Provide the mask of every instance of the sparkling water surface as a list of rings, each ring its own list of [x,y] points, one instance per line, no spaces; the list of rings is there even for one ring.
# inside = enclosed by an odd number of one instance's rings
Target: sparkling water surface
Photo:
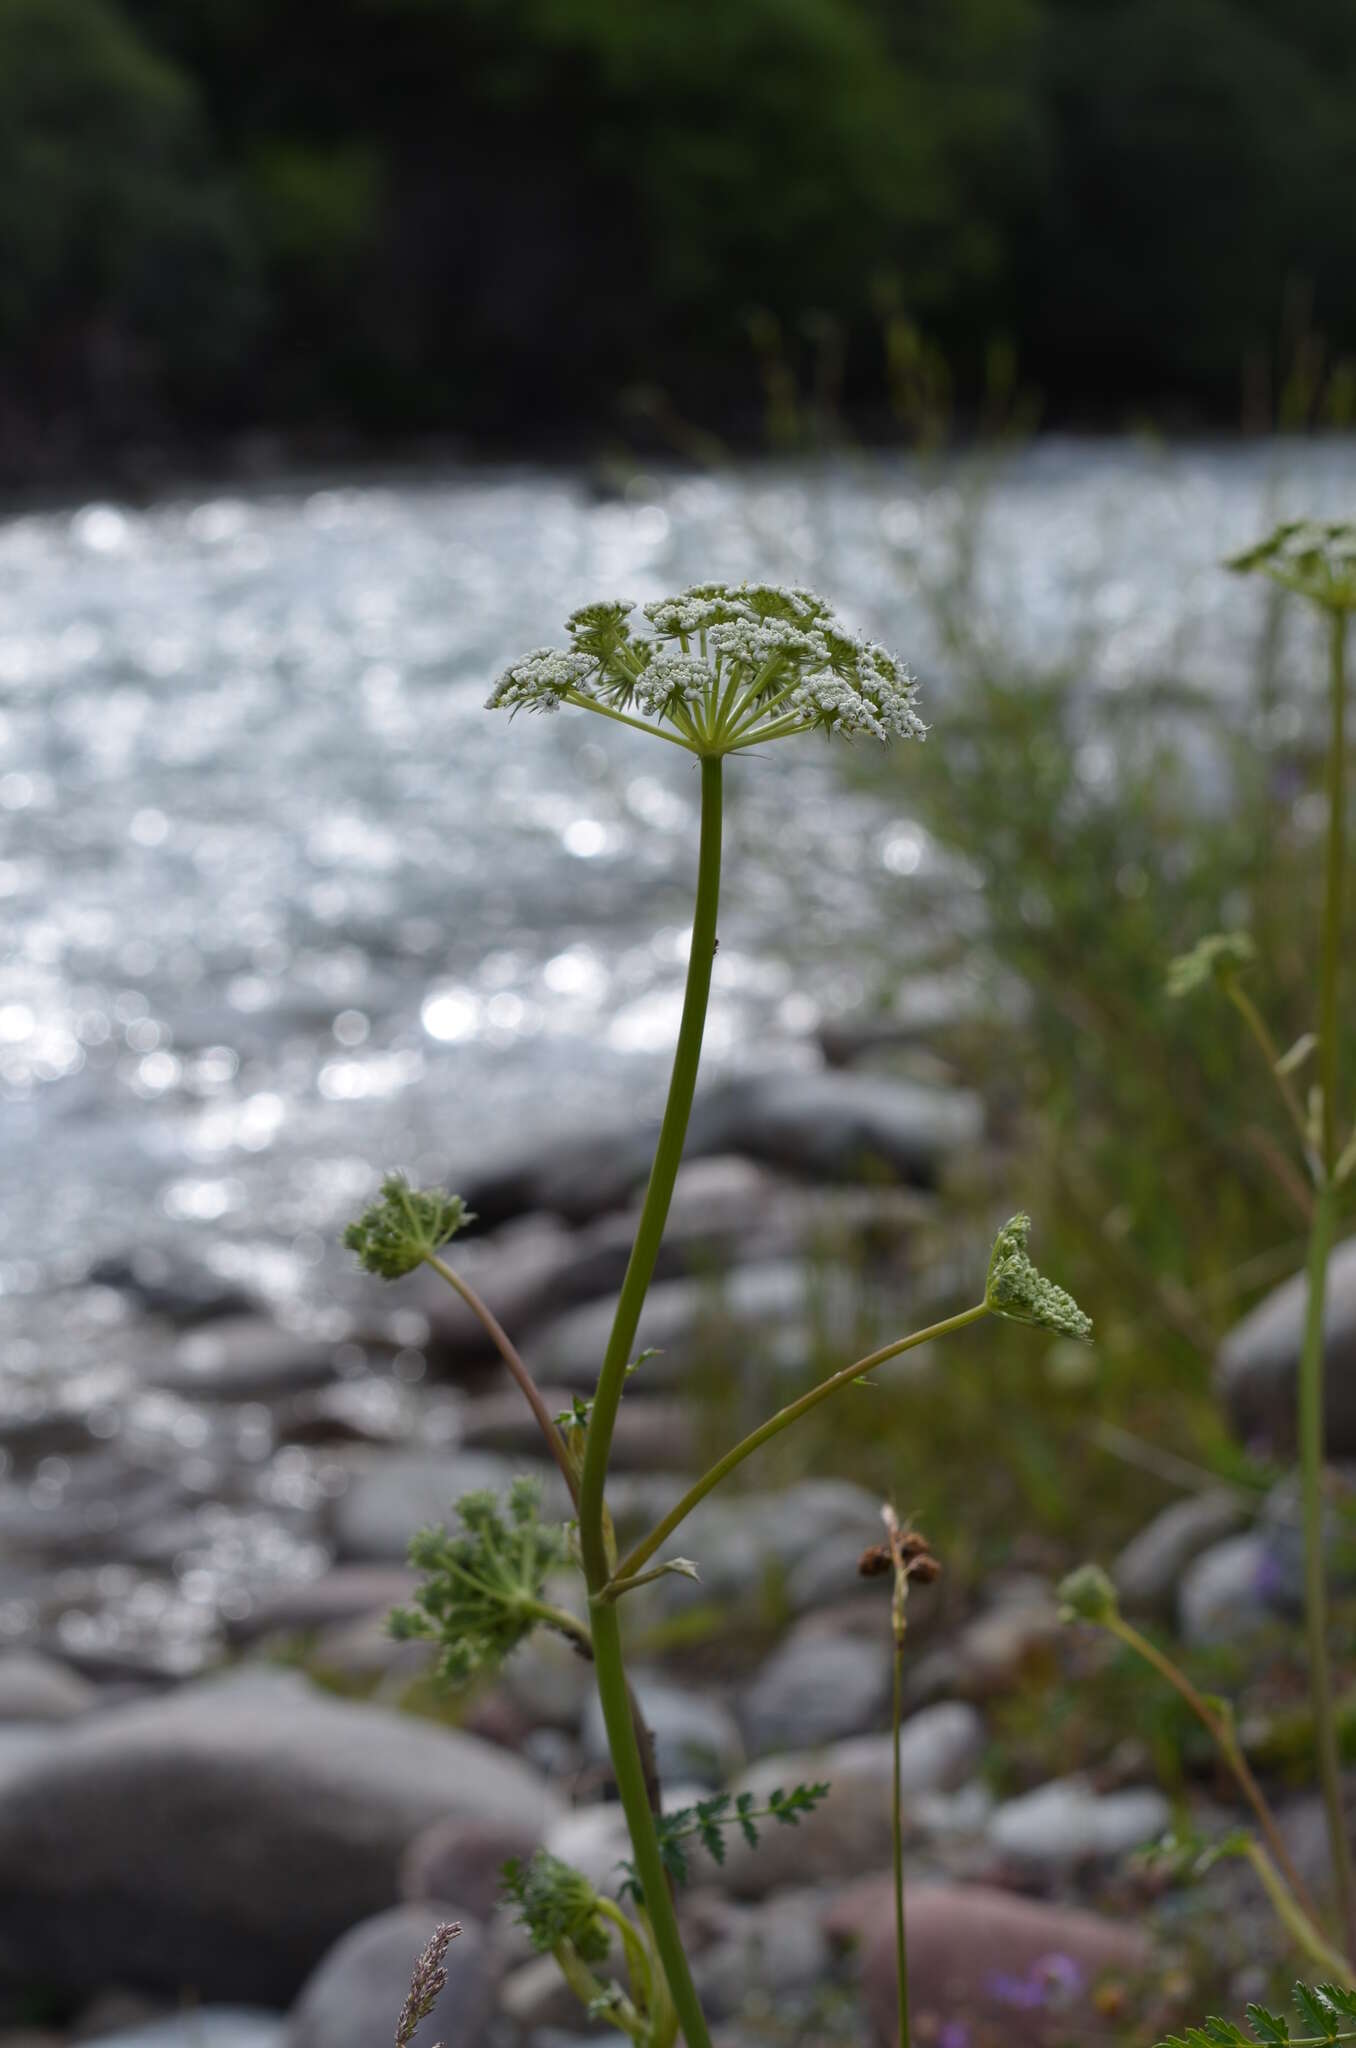
[[[688,757],[580,713],[509,722],[482,709],[493,676],[515,653],[562,638],[565,613],[592,596],[651,597],[712,576],[806,582],[913,664],[936,747],[945,744],[948,673],[926,596],[972,559],[971,626],[1011,657],[1078,662],[1099,689],[1175,671],[1226,689],[1256,635],[1260,599],[1217,566],[1284,512],[1341,515],[1356,506],[1356,443],[1174,448],[1047,441],[1006,458],[938,466],[893,456],[638,478],[623,495],[601,497],[580,477],[520,469],[171,497],[146,509],[104,502],[0,523],[0,1100],[5,1149],[0,1201],[0,1415],[59,1381],[87,1408],[121,1398],[132,1353],[124,1302],[78,1284],[97,1259],[160,1248],[244,1277],[295,1319],[342,1334],[328,1291],[335,1233],[387,1163],[445,1180],[546,1134],[655,1105],[680,1000],[695,846],[698,774]],[[910,888],[939,871],[933,850],[890,787],[846,783],[833,745],[805,740],[732,765],[726,890],[707,1051],[711,1069],[809,1058],[814,1024],[857,1003],[886,929],[902,964],[917,947]],[[171,1444],[221,1426],[182,1402],[141,1414]],[[273,1520],[231,1540],[274,1541]]]

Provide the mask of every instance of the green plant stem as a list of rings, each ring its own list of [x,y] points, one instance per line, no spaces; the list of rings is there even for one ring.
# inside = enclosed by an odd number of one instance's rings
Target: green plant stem
[[[1276,1862],[1305,1917],[1316,1927],[1320,1924],[1317,1909],[1281,1837],[1272,1812],[1238,1742],[1235,1730],[1211,1705],[1183,1671],[1148,1638],[1118,1614],[1105,1624],[1113,1634],[1161,1675],[1185,1701],[1211,1737],[1252,1810]]]
[[[528,1368],[496,1317],[476,1291],[442,1259],[433,1253],[425,1253],[425,1262],[456,1292],[480,1322],[499,1352],[504,1363],[525,1397],[550,1451],[564,1478],[572,1500],[578,1504],[578,1481],[561,1434]]]
[[[894,1893],[898,2021],[898,2048],[910,2048],[909,1989],[905,1917],[903,1850],[903,1825],[901,1807],[901,1744],[903,1643],[896,1639],[893,1651],[892,1727],[893,1741],[892,1814],[892,1857]]]
[[[1256,1841],[1249,1841],[1246,1852],[1248,1860],[1261,1882],[1275,1913],[1300,1949],[1344,1986],[1350,1988],[1356,1980],[1351,1961],[1327,1941],[1313,1921],[1296,1907],[1295,1901],[1270,1858]]]
[[[1298,1136],[1306,1163],[1314,1167],[1313,1143],[1304,1111],[1289,1074],[1283,1071],[1281,1055],[1266,1023],[1257,1007],[1235,977],[1229,976],[1225,984],[1226,993],[1243,1019],[1275,1080],[1284,1104]]]
[[[1346,614],[1337,610],[1330,616],[1330,733],[1327,766],[1328,826],[1326,849],[1324,915],[1320,978],[1320,1073],[1322,1093],[1322,1146],[1324,1170],[1332,1178],[1338,1158],[1337,1105],[1339,1070],[1338,991],[1342,935],[1345,850],[1345,664]]]
[[[1354,1944],[1352,1858],[1345,1822],[1328,1644],[1328,1622],[1323,1540],[1324,1394],[1324,1319],[1327,1271],[1335,1227],[1336,1191],[1325,1184],[1318,1193],[1309,1253],[1306,1313],[1299,1373],[1299,1436],[1304,1552],[1305,1620],[1317,1763],[1328,1828],[1339,1915],[1346,1941]]]
[[[644,1302],[651,1281],[681,1158],[695,1090],[715,948],[720,875],[722,811],[722,763],[716,756],[701,761],[701,821],[696,898],[685,995],[668,1094],[650,1177],[591,1411],[579,1492],[579,1546],[592,1601],[596,1681],[615,1775],[657,1949],[688,2048],[709,2048],[709,2035],[692,1982],[662,1861],[628,1698],[619,1618],[615,1604],[597,1598],[613,1569],[605,1525],[604,1490],[613,1429]]]
[[[756,1450],[829,1397],[898,1355],[974,1323],[990,1312],[987,1304],[981,1303],[892,1343],[840,1370],[777,1412],[728,1451],[707,1470],[617,1567],[611,1582],[612,1589],[621,1590],[621,1580],[631,1580],[696,1507],[718,1485]]]

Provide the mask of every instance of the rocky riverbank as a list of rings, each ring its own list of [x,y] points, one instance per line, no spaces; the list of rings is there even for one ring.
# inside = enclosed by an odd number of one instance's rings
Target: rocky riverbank
[[[542,1842],[608,1884],[626,1850],[587,1667],[556,1639],[536,1638],[492,1685],[450,1704],[431,1685],[425,1646],[391,1641],[383,1619],[411,1584],[402,1560],[414,1526],[446,1518],[459,1493],[541,1467],[538,1443],[459,1301],[426,1274],[387,1293],[335,1269],[335,1335],[281,1326],[246,1283],[130,1258],[76,1283],[88,1326],[137,1369],[126,1400],[69,1380],[61,1403],[10,1410],[0,1422],[0,1616],[0,2048],[46,2048],[96,2038],[130,2048],[362,2048],[389,2027],[434,1920],[460,1919],[444,2013],[418,2039],[557,2048],[588,2024],[497,1902],[498,1866]],[[1181,1891],[1137,1853],[1176,1820],[1215,1835],[1232,1820],[1205,1759],[1165,1793],[1157,1756],[1134,1728],[1099,1766],[1014,1779],[1003,1750],[1034,1673],[1046,1699],[1073,1699],[1104,1666],[1100,1649],[1058,1623],[1051,1571],[1013,1568],[972,1593],[918,1602],[903,1756],[918,2038],[952,2048],[1114,2033],[1175,2019],[1201,1980],[1254,1996],[1280,1943],[1237,1871]],[[703,1996],[729,2039],[890,2040],[888,1599],[854,1570],[879,1531],[879,1500],[849,1479],[807,1479],[767,1492],[751,1466],[748,1491],[712,1499],[683,1529],[702,1581],[664,1580],[634,1613],[636,1682],[670,1800],[826,1778],[833,1795],[798,1826],[695,1867],[683,1904]],[[709,1397],[752,1421],[825,1350],[839,1360],[973,1287],[985,1245],[943,1221],[936,1184],[987,1144],[979,1102],[961,1091],[828,1069],[714,1090],[701,1104],[641,1342],[660,1348],[630,1383],[618,1433],[614,1509],[622,1530],[648,1526],[700,1464]],[[488,1170],[464,1189],[482,1221],[458,1260],[520,1339],[560,1403],[591,1383],[630,1238],[647,1134],[626,1128]],[[1206,1648],[1284,1623],[1296,1605],[1293,1504],[1284,1484],[1265,1497],[1206,1488],[1155,1517],[1116,1563],[1123,1599]],[[1299,1326],[1284,1290],[1224,1347],[1220,1384],[1243,1429],[1283,1411]],[[1322,1840],[1305,1794],[1284,1802],[1296,1858],[1321,1880]],[[1330,1336],[1335,1370],[1352,1342],[1339,1286]],[[900,1375],[935,1369],[922,1353]]]

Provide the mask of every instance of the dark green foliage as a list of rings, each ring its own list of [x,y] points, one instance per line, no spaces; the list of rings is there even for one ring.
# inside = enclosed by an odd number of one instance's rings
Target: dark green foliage
[[[661,1816],[657,1823],[660,1851],[666,1872],[679,1884],[687,1883],[689,1872],[687,1844],[696,1842],[721,1866],[726,1857],[725,1829],[737,1826],[751,1848],[759,1841],[758,1823],[767,1820],[793,1827],[829,1795],[828,1783],[801,1783],[788,1790],[776,1788],[760,1808],[752,1793],[722,1794]],[[622,1892],[643,1903],[643,1896],[636,1872],[628,1862]]]
[[[192,422],[339,421],[371,431],[445,428],[521,436],[547,423],[614,424],[621,400],[738,429],[789,418],[786,384],[817,386],[817,404],[916,421],[897,384],[905,355],[930,385],[978,398],[997,353],[1070,409],[1178,395],[1236,418],[1245,371],[1281,404],[1275,349],[1301,354],[1308,401],[1323,382],[1308,330],[1321,327],[1339,353],[1356,346],[1356,13],[1339,0],[1093,0],[705,0],[650,8],[577,0],[338,0],[323,14],[248,0],[0,0],[0,362],[34,374],[22,388],[31,426],[72,399],[88,420],[116,405]],[[123,367],[94,388],[95,344]]]
[[[1324,2048],[1356,2037],[1356,1993],[1330,1983],[1315,1985],[1295,1984],[1291,1998],[1304,2028],[1301,2034],[1292,2036],[1287,2020],[1258,2004],[1249,2004],[1245,2012],[1252,2035],[1263,2048]],[[1254,2048],[1254,2043],[1237,2024],[1212,2016],[1199,2028],[1187,2028],[1182,2036],[1170,2035],[1157,2048]]]

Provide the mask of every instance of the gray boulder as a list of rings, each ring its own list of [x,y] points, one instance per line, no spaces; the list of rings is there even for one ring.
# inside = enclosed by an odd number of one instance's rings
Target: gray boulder
[[[495,1978],[484,1930],[453,1903],[423,1902],[398,1905],[351,1928],[332,1948],[305,1983],[291,2015],[285,2048],[372,2048],[389,2040],[409,1990],[413,1968],[439,1922],[460,1922],[462,1932],[450,1942],[443,1962],[448,1982],[434,2011],[416,2027],[411,2048],[432,2048],[441,2041],[476,2044],[493,2011]]]
[[[99,1700],[98,1688],[68,1667],[36,1652],[16,1649],[0,1655],[0,1722],[48,1723],[68,1720],[88,1711]]]
[[[99,2048],[284,2048],[288,2022],[282,2013],[249,2006],[201,2005],[141,2023],[93,2033],[84,2037]]]
[[[1216,1363],[1216,1383],[1237,1433],[1247,1441],[1260,1440],[1272,1448],[1289,1448],[1295,1442],[1297,1381],[1307,1289],[1306,1276],[1300,1272],[1273,1290],[1232,1330],[1220,1348]],[[1356,1238],[1339,1245],[1330,1263],[1326,1304],[1324,1370],[1327,1447],[1332,1455],[1356,1454]]]
[[[1237,1495],[1227,1490],[1214,1490],[1172,1503],[1153,1518],[1124,1548],[1113,1566],[1113,1576],[1122,1602],[1129,1610],[1150,1613],[1171,1613],[1183,1571],[1203,1551],[1246,1526],[1247,1511]]]
[[[740,1698],[740,1714],[751,1753],[757,1756],[794,1746],[809,1747],[866,1731],[879,1722],[889,1695],[892,1654],[885,1629],[876,1639],[862,1639],[826,1632],[816,1626],[802,1624],[785,1639]]]
[[[398,1900],[400,1861],[413,1838],[438,1818],[497,1819],[543,1835],[560,1806],[538,1775],[510,1755],[468,1735],[318,1694],[292,1675],[254,1672],[99,1714],[64,1731],[52,1750],[0,1775],[0,1983],[42,1981],[68,1994],[115,1981],[181,1994],[282,2005],[345,1930]]]
[[[188,1398],[204,1400],[265,1400],[325,1385],[336,1377],[333,1345],[293,1333],[259,1316],[221,1318],[207,1327],[180,1337],[167,1357],[150,1363],[144,1375],[149,1384]]]
[[[518,1472],[539,1470],[546,1499],[563,1512],[565,1493],[554,1467],[537,1467],[522,1459],[509,1461],[484,1453],[433,1453],[418,1451],[382,1454],[358,1449],[344,1460],[348,1481],[331,1509],[331,1533],[341,1560],[398,1565],[406,1558],[411,1538],[419,1527],[452,1523],[457,1500],[466,1493],[482,1489],[504,1494]]]
[[[1239,1641],[1273,1623],[1282,1607],[1283,1584],[1266,1537],[1259,1532],[1246,1532],[1218,1543],[1194,1559],[1183,1574],[1178,1591],[1177,1614],[1179,1632],[1187,1645],[1198,1647]]]
[[[1047,1873],[1116,1859],[1159,1837],[1171,1822],[1171,1807],[1165,1796],[1153,1788],[1134,1788],[1100,1795],[1086,1780],[1074,1777],[1052,1781],[997,1807],[988,1824],[989,1843],[1008,1861]]]
[[[656,1764],[661,1779],[667,1782],[683,1781],[716,1787],[743,1761],[743,1747],[735,1718],[716,1696],[682,1687],[654,1672],[641,1670],[631,1672],[633,1689],[654,1744]],[[608,1752],[601,1708],[596,1693],[591,1690],[584,1716],[583,1737],[586,1756],[595,1763],[606,1763]]]
[[[762,1759],[743,1773],[730,1789],[751,1792],[760,1808],[776,1788],[789,1789],[797,1783],[829,1783],[829,1797],[793,1826],[763,1823],[759,1843],[751,1848],[731,1830],[720,1882],[734,1897],[757,1898],[784,1887],[847,1879],[889,1863],[893,1758],[889,1734],[853,1738],[811,1751]],[[911,1820],[927,1799],[950,1793],[964,1783],[979,1762],[985,1739],[983,1723],[973,1706],[950,1701],[926,1708],[906,1720],[901,1731],[901,1803]]]

